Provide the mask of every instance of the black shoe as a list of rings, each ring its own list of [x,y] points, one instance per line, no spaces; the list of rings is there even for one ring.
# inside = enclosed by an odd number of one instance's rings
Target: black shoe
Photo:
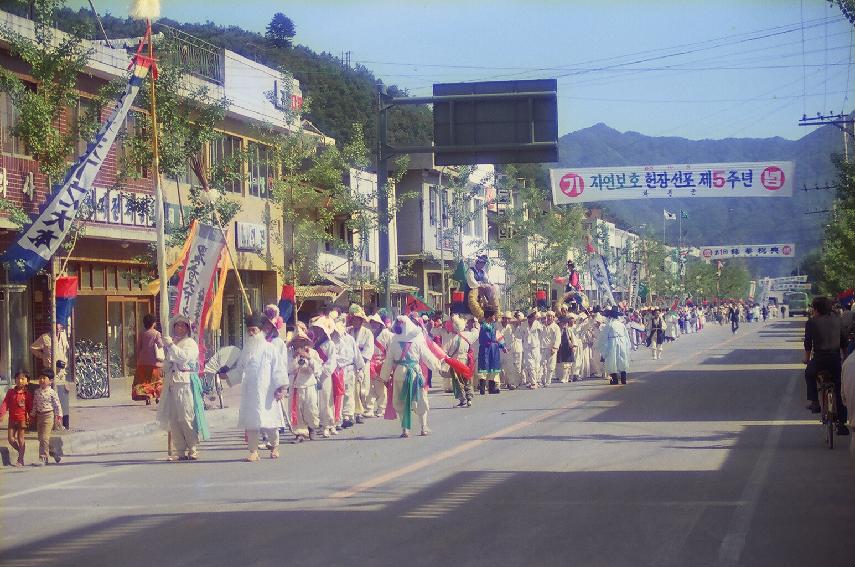
[[[810,411],[815,414],[820,413],[821,409],[820,404],[817,402],[812,402],[805,407]]]
[[[343,421],[341,427],[345,429],[348,428],[352,427],[354,424],[353,420],[347,419]]]
[[[618,385],[619,383],[618,379],[614,378],[613,377],[610,381],[610,385]]]
[[[495,381],[490,381],[489,386],[489,393],[492,394],[500,394],[501,392]]]
[[[365,422],[364,421],[363,416],[359,415],[357,415],[355,419],[355,420],[357,424],[361,424]]]
[[[486,380],[484,379],[480,379],[479,382],[479,387],[478,387],[480,395],[485,395],[486,384]]]
[[[467,400],[465,399],[461,399],[456,407],[465,407],[467,404]]]
[[[838,436],[844,436],[851,435],[847,426],[843,424],[838,424],[836,432]]]

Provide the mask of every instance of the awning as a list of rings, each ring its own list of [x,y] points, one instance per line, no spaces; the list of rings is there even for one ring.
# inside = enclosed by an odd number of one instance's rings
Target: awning
[[[295,297],[303,300],[310,299],[326,299],[334,302],[346,291],[347,287],[343,282],[331,274],[327,273],[322,273],[321,278],[317,283],[309,285],[298,285],[295,289]]]

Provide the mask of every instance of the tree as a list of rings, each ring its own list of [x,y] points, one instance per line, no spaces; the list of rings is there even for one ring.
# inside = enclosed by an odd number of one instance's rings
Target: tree
[[[292,20],[280,12],[275,14],[267,27],[265,37],[275,48],[287,49],[293,47],[293,39],[296,34],[295,26]]]
[[[834,156],[833,160],[838,174],[836,199],[833,206],[830,221],[825,230],[821,259],[821,265],[823,269],[823,278],[821,284],[822,292],[835,294],[852,287],[855,282],[855,164],[846,161],[839,156]]]
[[[750,273],[744,264],[744,260],[729,260],[723,267],[719,277],[718,288],[718,295],[720,299],[732,298],[735,299],[742,299],[748,296],[750,281]]]
[[[506,269],[507,292],[509,304],[517,308],[530,305],[536,289],[547,288],[554,277],[564,273],[569,251],[579,246],[582,238],[582,223],[583,211],[581,207],[556,207],[551,204],[548,193],[533,177],[517,178],[522,172],[514,166],[504,168],[504,175],[497,180],[497,189],[512,189],[515,194],[516,206],[507,208],[499,216],[501,237],[487,244],[485,248],[497,251],[500,261]],[[537,170],[528,170],[531,174]]]

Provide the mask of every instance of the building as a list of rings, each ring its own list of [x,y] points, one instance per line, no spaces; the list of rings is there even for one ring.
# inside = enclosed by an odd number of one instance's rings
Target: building
[[[223,136],[207,145],[202,158],[208,166],[243,152],[250,157],[243,163],[242,179],[229,183],[225,193],[241,202],[242,209],[227,228],[235,262],[254,309],[277,301],[282,280],[279,274],[286,259],[277,246],[285,232],[280,213],[268,198],[271,183],[279,173],[269,161],[270,149],[257,138],[258,125],[284,132],[301,130],[303,125],[283,108],[299,109],[302,101],[299,83],[278,71],[165,27],[181,45],[180,53],[193,67],[187,78],[187,88],[206,87],[213,98],[226,98],[232,102],[219,129]],[[144,284],[150,264],[155,233],[152,216],[135,204],[153,201],[153,177],[151,171],[142,171],[139,178],[121,181],[117,178],[121,144],[114,144],[97,178],[89,199],[91,215],[85,223],[85,231],[67,256],[54,258],[50,271],[58,275],[62,269],[79,278],[79,295],[71,327],[72,341],[89,340],[105,345],[112,380],[131,375],[134,367],[136,338],[144,313],[155,313],[157,298],[149,293]],[[11,284],[4,272],[0,281],[0,379],[8,382],[15,369],[33,369],[28,347],[33,339],[49,329],[52,296],[48,277],[38,275],[25,285]],[[17,114],[8,97],[0,92],[0,177],[4,198],[32,215],[49,195],[48,182],[22,144],[11,133]],[[109,81],[126,78],[130,55],[128,47],[136,47],[137,39],[114,41],[115,48],[91,41],[92,57],[79,81],[79,105],[63,118],[59,127],[64,128],[94,104],[95,93]],[[214,343],[242,345],[245,308],[234,277],[229,275],[222,314],[221,335],[213,337]],[[189,172],[180,179],[163,180],[168,224],[188,224],[187,199],[196,177]],[[0,65],[27,81],[29,71],[23,62],[9,53],[8,46],[0,42]],[[0,11],[0,23],[27,37],[33,37],[33,24],[28,20]],[[0,245],[5,251],[17,235],[16,226],[0,213]],[[140,127],[148,118],[146,109],[135,108],[124,125],[126,131]],[[333,142],[317,134],[319,145]],[[100,119],[105,119],[110,109],[105,108]]]

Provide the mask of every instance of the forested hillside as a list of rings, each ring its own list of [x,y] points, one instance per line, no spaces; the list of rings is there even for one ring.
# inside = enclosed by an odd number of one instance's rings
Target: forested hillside
[[[273,68],[279,68],[292,74],[300,81],[303,93],[310,101],[309,111],[305,117],[328,135],[334,137],[340,144],[350,140],[353,122],[362,124],[371,148],[376,139],[376,87],[377,79],[369,69],[359,65],[352,68],[344,65],[340,59],[328,53],[317,53],[299,44],[299,35],[295,47],[278,47],[263,35],[234,26],[222,26],[212,23],[183,23],[164,18],[154,24],[154,33],[158,32],[158,26],[169,26]],[[431,114],[427,107],[398,107],[390,114],[389,125],[390,143],[411,144],[430,142],[432,136]],[[66,31],[76,27],[83,30],[85,36],[94,39],[103,39],[91,10],[83,9],[76,11],[66,7],[60,11],[56,26]],[[128,38],[142,36],[145,30],[144,23],[102,14],[102,22],[109,38]],[[0,0],[0,9],[26,17],[26,4],[18,0]],[[392,84],[388,93],[394,96],[405,96],[403,92]],[[271,4],[271,18],[277,6]]]

